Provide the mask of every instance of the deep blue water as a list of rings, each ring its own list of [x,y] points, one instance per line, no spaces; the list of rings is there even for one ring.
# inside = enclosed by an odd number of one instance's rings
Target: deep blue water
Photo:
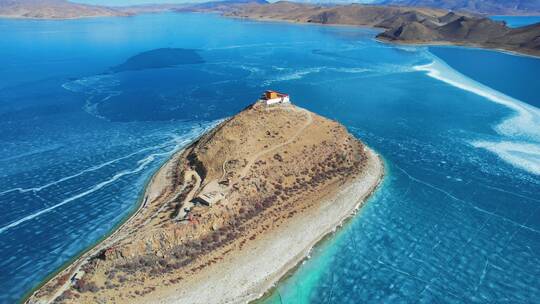
[[[312,257],[291,277],[282,282],[267,301],[289,303],[428,302],[531,303],[540,302],[540,211],[540,90],[530,89],[538,86],[538,59],[456,48],[397,47],[373,41],[374,31],[366,29],[242,21],[201,14],[163,14],[132,17],[58,21],[0,20],[0,205],[4,211],[0,215],[0,303],[12,303],[62,264],[101,237],[131,211],[146,180],[168,156],[218,121],[245,107],[268,88],[289,92],[296,104],[344,123],[350,131],[382,154],[388,166],[384,185],[359,215],[329,241],[314,250]],[[184,50],[199,62],[172,58],[181,65],[160,68],[144,62],[145,53],[166,48]],[[111,70],[137,56],[137,69],[126,69],[114,74]]]
[[[505,21],[509,27],[511,27],[515,28],[533,24],[538,23],[540,22],[540,16],[506,16],[502,15],[500,16],[492,16],[490,17],[494,20],[501,21]]]

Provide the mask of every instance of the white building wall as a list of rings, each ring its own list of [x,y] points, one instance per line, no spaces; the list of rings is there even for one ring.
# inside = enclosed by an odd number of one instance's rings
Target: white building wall
[[[266,104],[269,105],[280,103],[290,103],[289,95],[285,97],[281,97],[269,99],[266,100]]]

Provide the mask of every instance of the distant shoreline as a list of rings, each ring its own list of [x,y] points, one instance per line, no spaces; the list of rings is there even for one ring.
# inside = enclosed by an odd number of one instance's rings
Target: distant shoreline
[[[508,49],[484,46],[478,44],[453,42],[447,41],[432,41],[428,42],[420,41],[407,41],[389,40],[374,36],[373,38],[375,41],[389,45],[397,46],[401,45],[406,46],[442,46],[457,47],[484,50],[505,53],[509,55],[526,57],[540,59],[540,54],[535,54]],[[382,32],[386,29],[365,25],[337,24],[326,24],[306,22],[291,20],[287,20],[271,18],[255,18],[224,15],[220,15],[223,17],[240,20],[251,20],[261,22],[267,22],[286,23],[298,25],[306,25],[330,27],[339,27],[362,28]]]
[[[517,51],[500,48],[493,48],[485,47],[481,45],[473,44],[465,44],[450,42],[416,42],[416,43],[396,41],[391,41],[384,39],[376,38],[375,36],[375,40],[381,43],[396,46],[408,46],[417,47],[421,46],[430,47],[430,46],[437,47],[435,46],[449,47],[462,48],[474,50],[490,51],[502,53],[513,56],[524,57],[536,59],[540,59],[540,55],[533,54],[523,53]]]
[[[81,20],[87,19],[102,18],[108,18],[127,17],[131,17],[134,15],[128,16],[121,15],[115,16],[105,15],[85,16],[71,17],[53,18],[55,17],[46,18],[28,17],[22,16],[4,15],[0,15],[0,20],[4,19],[5,20],[14,20],[27,21],[25,20],[32,21],[55,21],[62,22],[60,21]]]
[[[487,51],[492,51],[497,52],[504,53],[508,55],[525,57],[537,59],[540,59],[540,55],[526,53],[508,49],[500,48],[493,48],[484,46],[477,44],[473,44],[450,42],[416,42],[398,41],[394,41],[378,38],[376,36],[375,40],[382,43],[392,45],[415,46],[424,46],[428,47],[433,46],[440,46],[462,48],[473,49]]]

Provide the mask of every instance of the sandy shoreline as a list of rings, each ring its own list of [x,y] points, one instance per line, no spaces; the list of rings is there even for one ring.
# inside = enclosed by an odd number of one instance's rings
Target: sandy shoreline
[[[347,184],[334,196],[325,198],[318,207],[298,216],[286,226],[281,226],[253,242],[247,244],[243,250],[230,255],[218,264],[202,271],[183,281],[181,285],[158,291],[146,297],[133,299],[133,303],[160,303],[164,304],[175,303],[247,303],[261,298],[282,278],[306,258],[314,246],[337,229],[360,208],[381,182],[384,174],[384,164],[377,154],[368,148],[368,164],[365,172],[360,176]]]
[[[316,209],[312,209],[300,215],[287,226],[281,226],[246,246],[242,251],[231,254],[218,264],[195,274],[182,282],[181,286],[176,286],[161,290],[146,297],[132,299],[132,303],[160,303],[164,304],[175,303],[247,303],[261,298],[285,276],[307,258],[313,247],[335,231],[361,207],[381,182],[384,174],[383,162],[377,154],[368,148],[368,164],[364,173],[346,185],[334,196],[325,198]],[[184,150],[180,150],[174,154],[152,177],[145,190],[137,210],[109,236],[75,260],[72,264],[50,279],[68,274],[73,277],[88,259],[120,238],[125,232],[123,228],[129,225],[131,220],[144,211],[146,198],[151,201],[159,197],[167,185],[166,176]],[[29,301],[29,303],[48,303],[42,299],[37,302]],[[65,289],[59,289],[55,296],[59,296]]]

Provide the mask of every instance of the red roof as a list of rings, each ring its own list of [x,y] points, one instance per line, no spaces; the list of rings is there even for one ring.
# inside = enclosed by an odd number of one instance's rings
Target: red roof
[[[277,93],[278,96],[283,97],[289,96],[289,94],[283,93],[278,91],[270,90],[268,90],[264,91],[269,93],[272,92]]]

